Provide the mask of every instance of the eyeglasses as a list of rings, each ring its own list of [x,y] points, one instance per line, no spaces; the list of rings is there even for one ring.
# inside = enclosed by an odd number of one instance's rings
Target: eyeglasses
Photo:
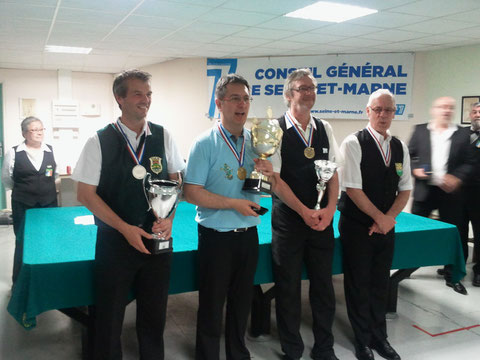
[[[252,102],[253,100],[253,98],[249,96],[244,96],[244,97],[232,95],[231,97],[222,99],[222,101],[226,101],[231,102],[235,104],[240,104],[241,102],[248,103]]]
[[[31,133],[43,133],[46,129],[47,128],[42,128],[40,129],[33,129],[27,130]]]
[[[394,108],[383,108],[379,107],[373,108],[370,107],[371,110],[378,115],[379,115],[383,112],[384,112],[388,115],[390,115],[396,112],[396,109]]]
[[[304,94],[310,92],[315,92],[316,88],[315,86],[311,86],[307,87],[306,86],[302,86],[298,88],[292,88],[292,90],[299,92],[302,94]]]

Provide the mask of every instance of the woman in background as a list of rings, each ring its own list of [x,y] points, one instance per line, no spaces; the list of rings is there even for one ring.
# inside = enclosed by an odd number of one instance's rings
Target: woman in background
[[[14,286],[22,264],[24,235],[25,211],[31,208],[56,207],[57,203],[55,180],[58,176],[51,146],[44,143],[44,126],[41,120],[35,117],[26,117],[21,124],[22,135],[26,140],[19,145],[12,147],[8,152],[4,160],[2,171],[2,181],[6,190],[12,189],[11,202],[14,232],[16,237],[16,241],[12,280]]]

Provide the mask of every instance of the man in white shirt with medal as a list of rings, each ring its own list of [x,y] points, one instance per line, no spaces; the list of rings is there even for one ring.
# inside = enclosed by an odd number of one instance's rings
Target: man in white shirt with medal
[[[342,174],[342,191],[338,206],[340,212],[339,229],[343,252],[344,287],[348,314],[355,338],[355,354],[358,360],[374,360],[373,349],[386,360],[401,360],[398,354],[387,341],[386,315],[389,279],[394,250],[396,217],[406,205],[412,188],[409,153],[405,143],[390,134],[389,130],[396,111],[396,104],[393,94],[385,89],[379,89],[370,95],[366,110],[369,122],[366,128],[346,137],[341,146],[341,150],[345,163]]]
[[[125,309],[129,293],[134,288],[137,308],[137,332],[141,359],[164,359],[164,346],[163,339],[170,272],[171,251],[153,255],[148,251],[144,243],[152,239],[151,233],[161,233],[166,240],[171,236],[173,217],[156,221],[145,198],[143,181],[148,172],[153,179],[177,179],[177,172],[184,170],[185,164],[171,136],[162,126],[147,122],[146,118],[151,102],[150,74],[137,70],[130,70],[117,75],[113,85],[113,93],[122,113],[118,120],[95,133],[86,143],[72,177],[78,182],[78,198],[94,215],[98,228],[95,261],[95,301],[96,309],[94,351],[94,359],[122,359],[120,337]]]
[[[334,244],[334,236],[332,221],[335,212],[339,189],[338,174],[335,173],[327,185],[327,192],[322,201],[320,210],[313,210],[317,202],[318,194],[316,186],[318,179],[315,168],[314,160],[327,160],[341,163],[341,156],[330,125],[326,121],[314,118],[311,114],[316,98],[317,82],[308,69],[300,69],[291,73],[287,78],[284,89],[284,97],[289,110],[278,120],[283,132],[281,148],[271,157],[275,176],[272,215],[272,251],[275,286],[277,326],[284,359],[300,359],[304,350],[304,344],[300,332],[301,308],[301,276],[302,266],[305,261],[310,283],[310,302],[313,318],[313,331],[315,342],[310,356],[316,360],[337,360],[333,347],[334,342],[332,328],[335,311],[335,297],[332,282],[332,268]]]

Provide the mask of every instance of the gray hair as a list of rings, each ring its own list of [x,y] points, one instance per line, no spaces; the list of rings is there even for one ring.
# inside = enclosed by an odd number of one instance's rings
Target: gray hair
[[[229,74],[221,77],[218,81],[216,86],[215,95],[216,99],[222,100],[225,96],[227,91],[227,85],[230,84],[241,84],[246,86],[249,92],[250,92],[250,87],[248,81],[240,75],[236,74]]]
[[[480,107],[480,102],[476,102],[471,105],[471,110],[476,109],[474,108]]]
[[[29,125],[34,122],[40,122],[42,125],[43,127],[43,122],[39,119],[38,118],[33,116],[30,116],[26,118],[21,122],[21,128],[22,134],[24,134],[29,131],[28,130]]]
[[[284,99],[285,103],[288,107],[290,106],[290,102],[287,97],[292,95],[292,87],[294,82],[303,78],[304,77],[309,77],[312,81],[316,88],[318,84],[311,71],[307,68],[301,68],[303,69],[298,69],[290,73],[287,78],[284,85],[283,94]]]
[[[130,79],[136,79],[140,80],[144,82],[149,82],[151,78],[151,74],[147,72],[136,69],[127,70],[122,72],[115,77],[113,84],[113,94],[122,98],[126,98],[128,91],[127,81]],[[122,107],[119,105],[120,109]]]
[[[394,107],[396,107],[396,103],[394,95],[387,89],[378,89],[371,94],[368,100],[367,107],[370,107],[373,101],[381,96],[386,95],[390,96],[393,102]]]

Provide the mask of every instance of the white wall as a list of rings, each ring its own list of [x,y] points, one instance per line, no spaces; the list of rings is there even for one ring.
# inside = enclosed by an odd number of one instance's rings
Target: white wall
[[[71,77],[72,85],[72,100],[77,101],[81,106],[93,103],[101,105],[101,115],[97,117],[88,117],[80,116],[78,137],[73,138],[68,136],[60,139],[53,138],[52,125],[52,101],[59,98],[58,90],[57,71],[22,70],[0,69],[0,81],[3,85],[4,130],[5,150],[23,141],[20,126],[22,120],[20,112],[19,99],[24,98],[36,99],[36,116],[41,119],[47,130],[45,135],[47,142],[53,145],[60,172],[64,172],[67,165],[74,166],[85,141],[97,129],[112,121],[114,115],[113,98],[111,94],[111,89],[113,76],[109,74],[85,73],[73,72]]]

